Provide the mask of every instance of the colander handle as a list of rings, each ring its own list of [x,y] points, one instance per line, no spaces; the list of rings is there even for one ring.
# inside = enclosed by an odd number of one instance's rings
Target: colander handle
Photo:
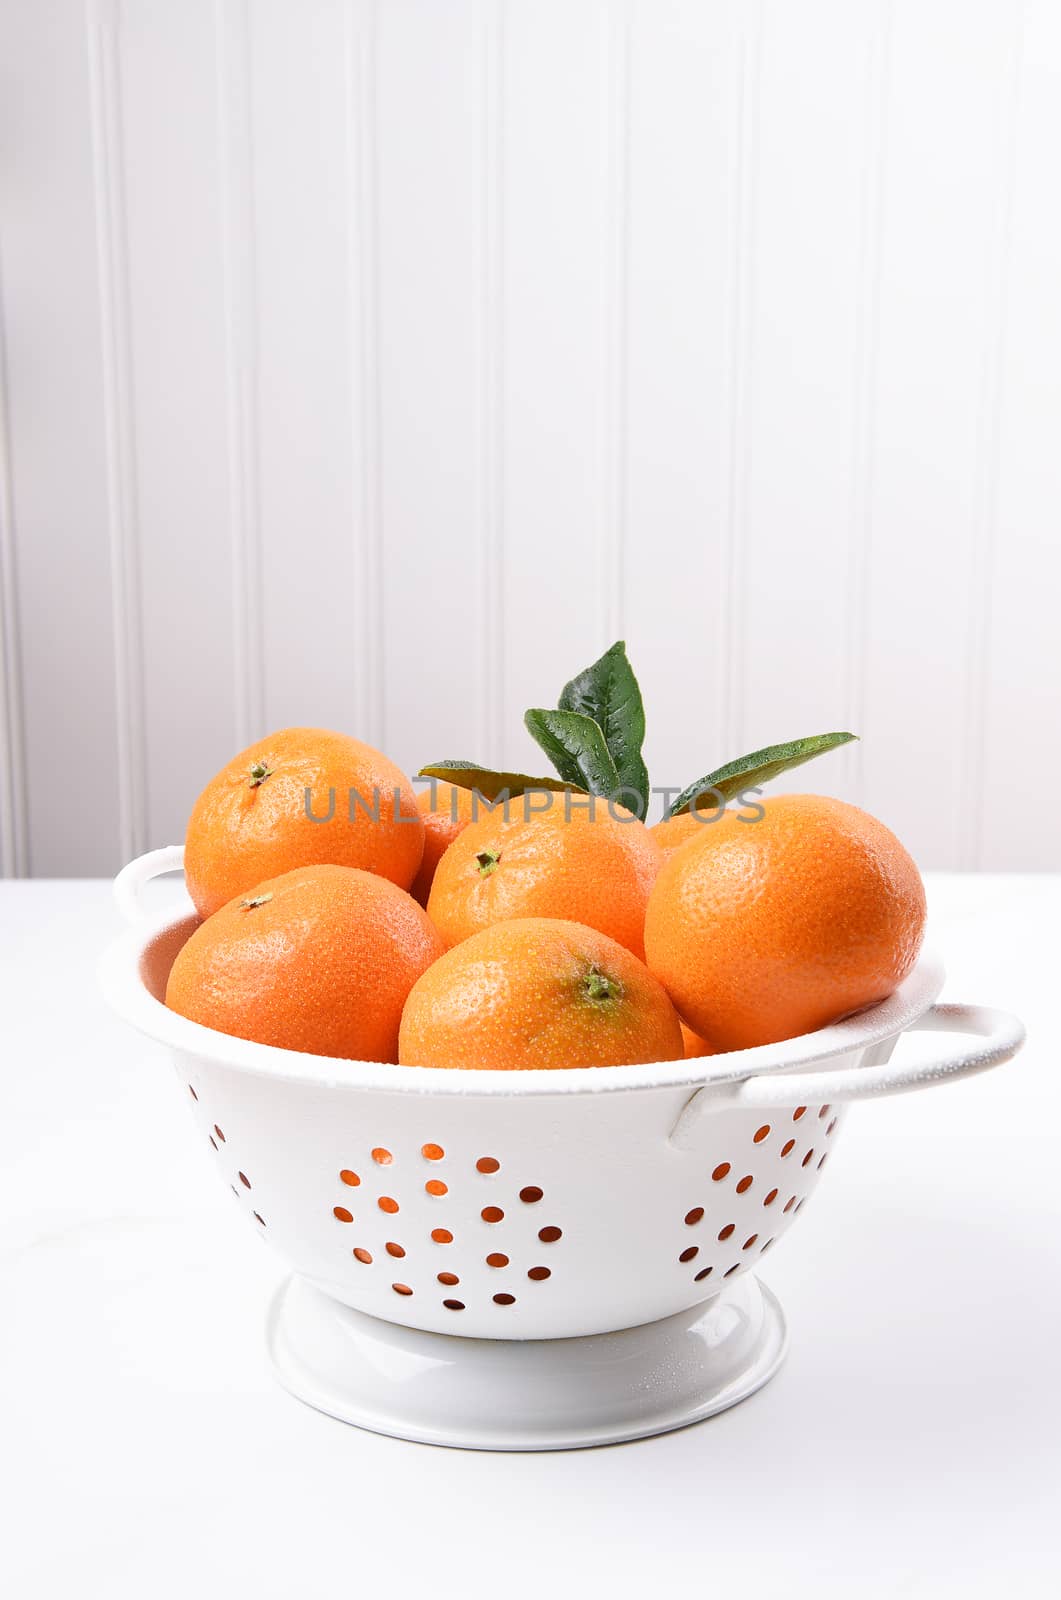
[[[932,1031],[973,1036],[974,1044],[941,1049],[931,1060],[901,1065],[886,1059],[895,1038],[868,1049],[863,1066],[800,1073],[754,1076],[744,1080],[700,1088],[685,1104],[671,1132],[671,1144],[691,1149],[701,1120],[711,1112],[724,1109],[754,1109],[826,1102],[833,1104],[889,1096],[976,1074],[1014,1057],[1026,1037],[1023,1025],[1013,1014],[981,1006],[954,1003],[934,1005],[905,1031]]]
[[[113,884],[113,896],[120,912],[129,923],[135,924],[145,920],[145,912],[141,902],[141,893],[145,884],[157,877],[183,869],[184,845],[173,845],[147,852],[128,863],[117,875]]]

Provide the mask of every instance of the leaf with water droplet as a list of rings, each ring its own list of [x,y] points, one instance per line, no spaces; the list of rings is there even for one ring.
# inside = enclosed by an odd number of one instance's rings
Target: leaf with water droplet
[[[650,791],[648,773],[641,753],[645,734],[645,714],[640,688],[626,653],[625,643],[621,639],[593,663],[566,684],[559,698],[558,708],[590,718],[599,727],[618,777],[617,787],[632,792],[622,796],[625,806],[643,819],[647,812]]]
[[[747,790],[759,787],[788,771],[829,751],[856,740],[857,736],[847,732],[835,732],[796,740],[763,748],[727,764],[685,789],[668,810],[667,817],[674,817],[691,809],[700,795],[705,805],[696,809],[713,808],[734,798]]]
[[[610,797],[621,787],[615,764],[608,750],[602,730],[593,719],[575,712],[538,708],[526,711],[524,720],[527,729],[543,749],[566,784],[595,796]]]

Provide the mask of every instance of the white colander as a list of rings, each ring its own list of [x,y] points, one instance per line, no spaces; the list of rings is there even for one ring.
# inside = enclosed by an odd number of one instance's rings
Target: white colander
[[[188,1108],[235,1203],[296,1273],[272,1315],[270,1343],[280,1377],[297,1395],[332,1413],[380,1430],[437,1442],[518,1449],[584,1444],[656,1432],[717,1410],[757,1388],[778,1366],[785,1346],[780,1311],[753,1277],[761,1257],[786,1234],[820,1179],[850,1103],[980,1072],[1013,1056],[1024,1036],[1017,1018],[983,1007],[933,1004],[943,982],[941,965],[927,954],[895,995],[865,1013],[801,1038],[713,1058],[616,1068],[467,1072],[342,1061],[263,1046],[211,1031],[168,1010],[162,1002],[169,965],[197,922],[190,915],[151,926],[140,920],[139,893],[147,879],[181,867],[183,851],[177,846],[132,861],[115,880],[117,902],[134,925],[106,953],[101,973],[109,1002],[126,1021],[170,1049]],[[946,1043],[931,1062],[904,1066],[890,1061],[899,1034],[916,1028],[974,1037]]]

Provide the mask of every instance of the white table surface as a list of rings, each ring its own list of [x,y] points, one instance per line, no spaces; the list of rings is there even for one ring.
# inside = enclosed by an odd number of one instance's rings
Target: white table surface
[[[5,1044],[0,1226],[0,1588],[14,1600],[76,1595],[302,1600],[313,1595],[476,1595],[662,1594],[680,1583],[738,1596],[1056,1596],[1061,1586],[1058,1515],[1061,1486],[1061,1012],[1061,877],[938,877],[930,880],[931,938],[949,965],[945,997],[1008,1006],[1026,1019],[1030,1041],[1016,1062],[969,1082],[855,1108],[819,1193],[765,1274],[789,1316],[792,1349],[782,1373],[760,1394],[719,1418],[667,1436],[603,1450],[516,1456],[439,1450],[363,1433],[304,1408],[273,1384],[263,1349],[263,1317],[284,1265],[244,1227],[200,1149],[164,1054],[109,1017],[95,988],[94,958],[119,924],[103,882],[0,884],[0,1024]]]

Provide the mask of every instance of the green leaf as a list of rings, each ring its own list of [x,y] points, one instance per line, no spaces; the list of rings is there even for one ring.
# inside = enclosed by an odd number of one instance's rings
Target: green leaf
[[[560,709],[580,714],[593,720],[600,728],[617,773],[620,787],[632,790],[639,802],[628,807],[643,818],[647,812],[649,797],[649,778],[641,752],[645,734],[645,715],[640,688],[626,654],[625,642],[619,640],[595,662],[565,685],[558,702]]]
[[[685,789],[668,810],[668,817],[676,816],[689,810],[693,805],[697,795],[706,790],[714,790],[714,794],[703,794],[704,805],[697,809],[711,809],[720,799],[726,802],[748,789],[761,786],[782,774],[820,755],[856,739],[856,735],[846,732],[835,732],[801,739],[764,748],[745,756],[722,767]]]
[[[532,709],[526,712],[524,720],[528,730],[547,755],[567,785],[580,786],[592,795],[611,796],[620,786],[615,764],[608,750],[602,730],[593,719],[575,712],[562,710]]]
[[[479,792],[485,800],[494,801],[506,790],[513,798],[533,790],[545,790],[560,792],[569,787],[577,787],[549,777],[532,777],[522,774],[496,771],[467,761],[449,760],[421,767],[417,775],[451,783],[458,787]]]

